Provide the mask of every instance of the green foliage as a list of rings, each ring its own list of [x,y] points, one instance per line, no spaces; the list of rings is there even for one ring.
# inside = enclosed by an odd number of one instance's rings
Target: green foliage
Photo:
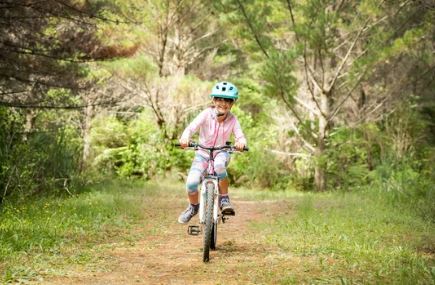
[[[229,175],[231,180],[234,185],[255,185],[272,189],[286,189],[289,183],[290,178],[283,161],[276,159],[275,155],[270,152],[270,147],[275,143],[270,138],[274,136],[276,130],[267,126],[265,121],[269,120],[261,110],[261,114],[254,114],[258,120],[253,120],[252,115],[242,110],[235,106],[232,110],[238,118],[248,140],[249,151],[241,154],[234,154],[229,167]],[[251,100],[255,100],[255,97],[251,98]]]
[[[435,190],[433,182],[435,181],[433,173],[434,171],[433,166],[426,166],[425,168],[417,170],[415,166],[413,167],[411,162],[407,161],[396,164],[392,164],[384,163],[377,167],[374,172],[370,174],[371,182],[370,187],[372,187],[374,192],[379,191],[379,194],[383,199],[388,198],[391,204],[399,207],[408,209],[415,212],[425,219],[430,221],[435,222],[435,210],[433,206],[435,202]]]
[[[128,139],[126,132],[126,128],[124,124],[115,117],[113,116],[104,116],[97,116],[93,121],[93,125],[91,137],[92,138],[91,142],[97,153],[104,151],[104,149],[116,148],[118,147],[125,146],[126,142]]]
[[[247,153],[243,153],[232,159],[229,169],[230,180],[233,181],[235,186],[239,185],[252,186],[256,185],[262,187],[277,190],[282,189],[286,189],[289,182],[289,177],[286,170],[281,162],[271,155],[262,150],[260,144],[255,147],[255,143]]]
[[[335,45],[336,36],[334,33],[340,14],[336,11],[332,11],[331,6],[333,1],[315,0],[311,0],[299,6],[298,6],[301,19],[300,20],[295,28],[295,32],[303,39],[307,42],[307,47],[314,52],[322,50],[327,52]]]
[[[139,80],[143,80],[147,79],[152,75],[156,73],[157,71],[156,67],[152,65],[152,60],[144,55],[138,55],[138,56],[127,58],[119,59],[115,61],[101,63],[103,64],[101,65],[112,73],[116,74],[122,77],[135,78]]]
[[[173,167],[186,167],[188,159],[188,155],[173,149],[172,145],[163,139],[161,131],[151,119],[149,113],[143,111],[134,119],[123,121],[115,117],[104,114],[95,118],[93,122],[92,135],[91,133],[94,160],[93,167],[99,171],[106,174],[114,174],[124,177],[136,176],[149,179],[163,173]]]
[[[324,158],[328,160],[328,181],[330,189],[344,190],[347,191],[352,188],[358,186],[368,184],[369,173],[375,162],[373,160],[379,157],[379,148],[375,140],[381,135],[376,125],[368,124],[368,125],[353,129],[343,127],[335,130],[331,133],[328,144],[328,149]],[[369,142],[367,138],[371,139]]]
[[[266,32],[268,29],[267,21],[264,20],[273,16],[273,7],[277,5],[276,1],[243,1],[225,0],[218,4],[215,4],[215,8],[220,12],[221,21],[228,26],[228,33],[237,37],[238,41],[243,42],[243,46],[246,52],[258,59],[262,59],[272,45],[272,41],[270,37]],[[251,25],[244,25],[244,21],[249,21]],[[250,40],[242,41],[245,39],[249,39]]]
[[[414,104],[404,103],[395,112],[386,119],[384,133],[389,140],[386,140],[385,145],[383,146],[385,154],[382,163],[375,169],[375,173],[372,175],[374,187],[386,191],[393,202],[412,209],[428,219],[435,221],[435,211],[432,206],[435,200],[435,190],[433,186],[435,180],[434,171],[434,157],[435,149],[427,143],[430,141],[427,130],[429,123],[415,108]]]
[[[381,199],[387,199],[393,206],[405,208],[416,213],[427,220],[435,221],[435,212],[433,208],[435,201],[435,190],[433,186],[434,176],[433,162],[434,156],[434,148],[428,146],[429,137],[425,136],[428,124],[412,104],[403,104],[383,122],[378,124],[367,124],[357,128],[338,128],[330,135],[329,148],[325,157],[328,161],[329,185],[330,189],[341,189],[346,191],[370,187],[374,193],[379,192]]]
[[[265,63],[264,69],[262,73],[262,76],[266,83],[264,87],[265,94],[271,97],[276,97],[280,98],[287,104],[294,104],[293,96],[295,95],[298,86],[296,77],[294,75],[294,62],[296,58],[296,53],[294,52],[282,53],[284,52],[273,52],[270,57]]]
[[[54,191],[65,191],[79,178],[80,160],[80,151],[81,143],[75,139],[79,136],[75,129],[68,125],[60,126],[53,124],[49,125],[44,131],[35,130],[31,133],[27,133],[21,128],[21,124],[23,117],[20,113],[5,109],[1,109],[3,118],[0,129],[0,143],[1,147],[0,156],[2,162],[0,173],[0,183],[3,193],[0,193],[0,198],[5,199],[9,196],[18,196],[23,198],[36,193]]]

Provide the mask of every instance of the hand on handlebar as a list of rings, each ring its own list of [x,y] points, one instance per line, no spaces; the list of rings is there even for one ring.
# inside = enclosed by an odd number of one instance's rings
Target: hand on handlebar
[[[235,148],[239,151],[243,151],[245,147],[245,144],[238,142],[236,142],[234,146],[235,146]]]
[[[180,145],[183,149],[189,146],[189,141],[190,140],[181,138],[179,141]]]

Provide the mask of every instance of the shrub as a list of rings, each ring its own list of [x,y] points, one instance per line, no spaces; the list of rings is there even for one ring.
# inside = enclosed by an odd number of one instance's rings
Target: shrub
[[[42,129],[35,128],[32,132],[25,132],[22,127],[23,115],[14,111],[3,109],[0,111],[4,119],[0,123],[0,159],[2,162],[0,172],[0,185],[4,192],[0,194],[1,200],[8,196],[23,197],[37,193],[42,193],[51,192],[55,190],[64,192],[79,175],[80,169],[80,160],[81,146],[77,130],[68,124],[51,124]]]
[[[189,159],[187,153],[174,149],[172,143],[167,141],[162,138],[161,132],[147,112],[144,111],[138,114],[135,118],[123,121],[119,120],[114,116],[103,114],[94,119],[92,131],[93,164],[94,168],[105,174],[112,174],[124,177],[129,177],[134,176],[149,179],[159,174],[162,174],[172,167],[181,168],[187,167]]]

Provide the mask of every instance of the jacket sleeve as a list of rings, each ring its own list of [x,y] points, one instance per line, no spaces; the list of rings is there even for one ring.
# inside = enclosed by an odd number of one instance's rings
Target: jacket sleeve
[[[181,138],[181,139],[185,139],[190,140],[193,134],[197,132],[200,126],[204,123],[206,116],[207,110],[205,110],[198,114],[197,116],[186,128],[183,132]]]
[[[242,143],[246,146],[247,145],[247,141],[243,132],[240,124],[237,118],[235,116],[235,122],[233,131],[234,133],[236,143],[237,142]]]

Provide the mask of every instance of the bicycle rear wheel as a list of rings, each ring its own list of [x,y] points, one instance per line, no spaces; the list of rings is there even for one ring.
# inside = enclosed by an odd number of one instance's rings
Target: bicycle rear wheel
[[[205,210],[205,226],[204,233],[203,256],[203,262],[208,262],[209,260],[209,251],[211,247],[212,243],[213,221],[214,196],[214,185],[213,183],[210,183],[206,184],[206,192],[207,196]]]

